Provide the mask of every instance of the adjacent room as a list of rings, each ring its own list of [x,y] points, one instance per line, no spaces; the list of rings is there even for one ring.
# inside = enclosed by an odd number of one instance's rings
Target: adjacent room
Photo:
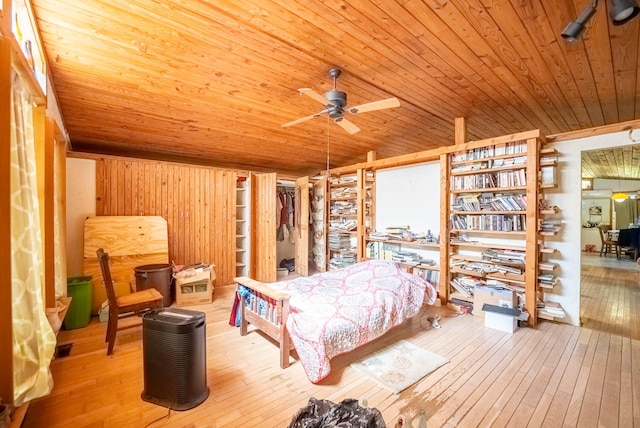
[[[516,2],[507,0],[350,2],[155,0],[3,0],[0,9],[0,133],[0,257],[10,261],[0,274],[0,420],[0,427],[112,426],[117,427],[405,427],[640,426],[640,316],[640,7],[637,0]]]

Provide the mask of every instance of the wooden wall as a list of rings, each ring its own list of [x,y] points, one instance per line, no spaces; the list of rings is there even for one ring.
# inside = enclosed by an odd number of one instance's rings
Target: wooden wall
[[[238,172],[197,166],[153,161],[105,157],[96,160],[96,215],[127,215],[162,216],[168,222],[169,260],[177,264],[212,263],[216,265],[217,285],[231,284],[235,275],[235,252],[236,186]]]

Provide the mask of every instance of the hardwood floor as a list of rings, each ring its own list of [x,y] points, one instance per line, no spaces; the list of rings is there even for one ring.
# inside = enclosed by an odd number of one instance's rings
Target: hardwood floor
[[[640,339],[640,271],[636,262],[628,258],[617,259],[611,256],[602,256],[586,253],[582,256],[581,273],[581,312],[580,317],[583,327],[615,334],[634,339]]]
[[[318,385],[310,384],[298,360],[285,370],[278,368],[278,347],[255,331],[242,338],[237,328],[227,325],[233,294],[233,287],[216,287],[213,305],[189,307],[207,313],[207,379],[211,391],[207,401],[192,410],[167,414],[167,409],[142,401],[139,394],[143,391],[141,328],[129,329],[118,333],[114,354],[107,357],[104,339],[105,325],[95,320],[86,328],[61,332],[60,340],[74,342],[70,356],[54,360],[52,367],[55,385],[50,395],[31,403],[24,425],[28,427],[106,426],[121,427],[163,426],[180,427],[286,427],[297,410],[305,405],[310,397],[340,401],[346,398],[366,399],[369,406],[378,408],[391,428],[400,414],[415,416],[421,408],[427,412],[429,427],[498,427],[507,426],[586,427],[590,426],[623,427],[640,426],[640,341],[620,334],[543,321],[535,328],[519,328],[513,335],[485,328],[483,319],[467,315],[456,315],[443,307],[426,307],[421,314],[366,347],[332,359],[333,372]],[[397,395],[393,395],[348,365],[401,338],[448,358],[450,362]],[[443,315],[440,329],[431,329],[426,317],[438,313]],[[610,280],[594,271],[587,277]],[[634,303],[637,312],[637,287]]]

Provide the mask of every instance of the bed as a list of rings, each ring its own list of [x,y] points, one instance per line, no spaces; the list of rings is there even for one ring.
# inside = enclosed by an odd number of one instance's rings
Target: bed
[[[332,357],[350,351],[371,341],[418,313],[423,304],[433,304],[437,297],[436,288],[425,280],[404,271],[393,261],[369,260],[342,269],[270,284],[266,284],[244,277],[234,278],[238,285],[240,328],[241,335],[246,335],[250,324],[277,341],[280,347],[280,364],[283,369],[289,365],[289,353],[294,347],[310,381],[317,384],[331,372],[330,361]]]

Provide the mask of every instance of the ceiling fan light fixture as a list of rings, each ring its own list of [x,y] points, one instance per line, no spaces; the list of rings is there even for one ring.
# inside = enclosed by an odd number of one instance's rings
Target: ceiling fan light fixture
[[[629,198],[628,194],[622,192],[618,192],[612,195],[612,199],[616,202],[622,202],[628,199],[630,199]]]
[[[612,21],[613,25],[620,25],[624,24],[632,19],[640,13],[640,8],[636,0],[612,0],[612,6],[610,12],[610,17]]]
[[[569,23],[562,32],[561,35],[563,38],[570,42],[576,41],[580,36],[584,30],[586,24],[596,11],[597,0],[595,0],[580,16],[578,19]]]

